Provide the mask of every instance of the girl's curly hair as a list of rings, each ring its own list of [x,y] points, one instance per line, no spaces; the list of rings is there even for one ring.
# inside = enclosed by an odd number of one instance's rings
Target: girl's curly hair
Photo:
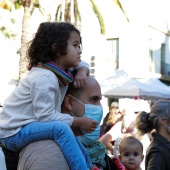
[[[59,22],[61,23],[55,22],[44,22],[40,24],[36,34],[35,35],[33,39],[28,45],[28,49],[26,59],[27,57],[28,63],[29,63],[27,67],[29,71],[33,66],[34,66],[38,64],[39,62],[43,63],[47,63],[50,61],[54,61],[54,60],[57,56],[57,54],[63,55],[67,54],[68,39],[69,39],[71,32],[75,31],[76,32],[77,32],[80,37],[80,43],[82,43],[81,40],[80,31],[73,25],[69,23],[65,22]],[[52,46],[54,43],[57,44],[57,48],[53,49]]]

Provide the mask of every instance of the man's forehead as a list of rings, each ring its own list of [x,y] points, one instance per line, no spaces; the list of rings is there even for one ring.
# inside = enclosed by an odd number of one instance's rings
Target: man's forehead
[[[102,98],[101,89],[98,83],[97,82],[96,80],[95,82],[87,84],[86,83],[86,87],[84,89],[84,95],[88,95],[89,98],[93,98],[98,99],[96,98],[101,99]]]
[[[86,79],[85,82],[86,85],[83,87],[88,88],[94,87],[92,88],[96,87],[95,86],[100,88],[99,84],[96,79],[89,75]]]

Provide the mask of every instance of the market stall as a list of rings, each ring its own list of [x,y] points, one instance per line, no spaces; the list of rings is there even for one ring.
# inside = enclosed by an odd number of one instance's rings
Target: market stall
[[[120,99],[121,98],[143,99],[146,100],[163,100],[170,101],[170,87],[162,83],[159,79],[155,78],[146,79],[138,80],[129,76],[129,75],[122,70],[116,70],[113,75],[114,76],[105,79],[101,84],[102,92],[103,96],[110,98]]]

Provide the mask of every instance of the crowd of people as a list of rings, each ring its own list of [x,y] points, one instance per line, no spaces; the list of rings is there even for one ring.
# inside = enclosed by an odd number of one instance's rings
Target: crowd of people
[[[111,103],[109,111],[101,123],[103,116],[103,109],[101,103],[102,95],[100,86],[97,80],[90,75],[89,65],[85,62],[81,60],[81,48],[82,42],[80,32],[74,25],[64,22],[59,23],[54,22],[41,23],[33,39],[29,45],[28,51],[26,56],[29,62],[28,67],[29,72],[27,76],[21,80],[10,96],[4,101],[0,117],[0,170],[45,170],[49,169],[54,170],[58,169],[69,170],[130,170],[170,170],[170,165],[169,161],[170,155],[170,102],[154,101],[151,106],[149,114],[144,111],[136,113],[131,107],[120,110],[118,101]]]

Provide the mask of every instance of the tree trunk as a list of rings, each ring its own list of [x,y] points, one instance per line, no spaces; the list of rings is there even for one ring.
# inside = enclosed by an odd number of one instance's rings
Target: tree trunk
[[[63,0],[62,3],[62,17],[61,21],[64,22],[65,20],[65,16],[64,18],[65,14],[65,0]]]
[[[71,5],[70,14],[71,12],[70,21],[73,25],[75,22],[74,9],[74,0],[71,0],[70,2],[70,4],[71,2],[70,7]]]
[[[24,13],[22,23],[22,29],[21,44],[20,55],[19,70],[19,80],[24,77],[25,77],[28,71],[26,65],[27,67],[28,61],[27,63],[26,58],[27,44],[29,41],[29,34],[30,28],[29,30],[30,20],[30,10],[29,6],[23,6],[24,8]]]

